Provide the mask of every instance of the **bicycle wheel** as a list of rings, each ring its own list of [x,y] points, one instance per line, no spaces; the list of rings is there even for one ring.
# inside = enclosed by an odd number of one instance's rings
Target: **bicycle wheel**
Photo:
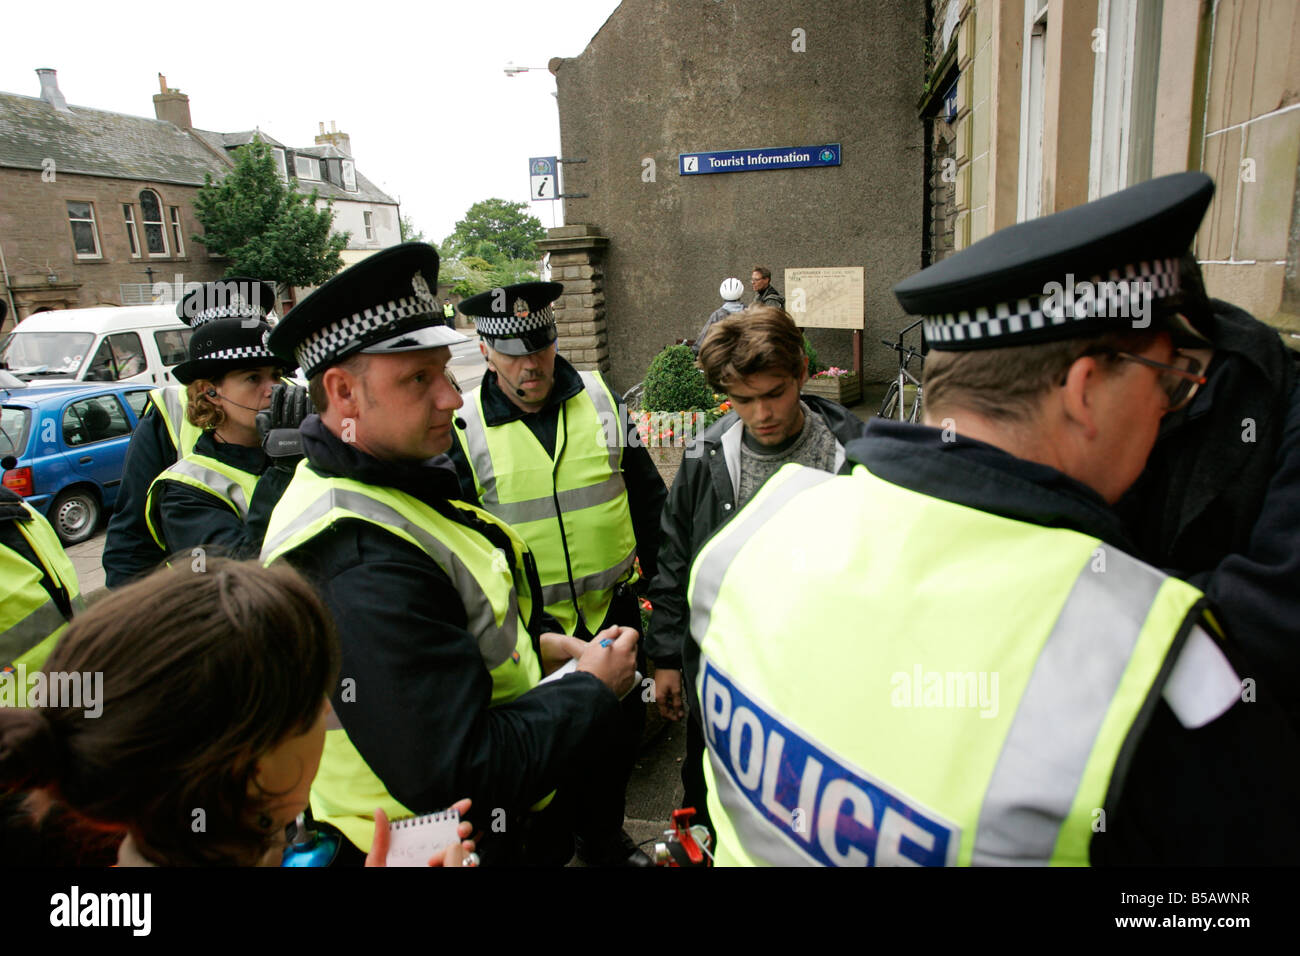
[[[907,420],[911,423],[919,423],[922,419],[922,389],[918,386],[915,390],[914,400],[911,405]]]
[[[879,417],[886,418],[897,418],[898,386],[897,382],[892,382],[889,387],[884,397],[878,413]]]
[[[630,388],[622,397],[622,403],[630,413],[640,411],[643,392],[644,390],[644,382],[640,382]]]

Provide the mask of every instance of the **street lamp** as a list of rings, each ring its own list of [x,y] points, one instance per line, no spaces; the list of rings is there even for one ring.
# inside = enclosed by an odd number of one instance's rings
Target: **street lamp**
[[[508,61],[504,69],[505,74],[510,78],[524,72],[546,70],[549,72],[549,68],[543,67],[534,67],[518,66],[514,65],[512,61]]]

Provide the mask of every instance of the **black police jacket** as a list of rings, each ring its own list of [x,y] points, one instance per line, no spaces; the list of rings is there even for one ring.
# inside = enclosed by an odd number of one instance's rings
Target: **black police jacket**
[[[1208,382],[1185,410],[1167,417],[1143,474],[1117,506],[1147,560],[1199,586],[1223,612],[1230,634],[1258,665],[1257,691],[1282,704],[1300,729],[1300,648],[1295,636],[1300,613],[1300,451],[1300,389],[1295,368],[1296,355],[1287,348],[1273,329],[1231,304],[1212,299],[1204,330],[1217,350],[1207,372]]]
[[[214,459],[239,470],[259,477],[246,514],[243,518],[217,497],[199,489],[173,481],[162,483],[156,493],[162,536],[170,553],[188,561],[193,548],[203,547],[207,556],[219,556],[242,560],[257,557],[261,551],[264,535],[272,512],[292,478],[292,470],[284,467],[271,467],[270,459],[261,447],[248,447],[216,441],[211,433],[205,433],[195,443],[194,452]]]
[[[714,423],[687,449],[662,513],[658,576],[653,579],[648,596],[653,608],[646,641],[647,654],[659,668],[683,669],[689,696],[693,696],[694,665],[698,662],[698,649],[690,638],[687,593],[691,565],[705,542],[736,513],[736,491],[729,466],[731,450],[723,446],[723,436],[740,421],[733,411]],[[828,400],[805,394],[800,397],[809,408],[820,414],[842,447],[864,435],[865,424],[846,408]]]
[[[337,687],[332,696],[334,708],[355,746],[394,798],[417,813],[437,811],[466,796],[474,801],[469,817],[484,834],[482,849],[491,856],[491,842],[520,837],[519,814],[557,786],[592,748],[607,746],[618,714],[618,698],[592,674],[579,672],[537,687],[508,703],[489,708],[492,682],[475,639],[468,631],[466,610],[449,577],[423,551],[367,521],[342,520],[285,558],[312,581],[334,616],[342,647],[341,676],[355,681],[355,700],[343,701]],[[486,527],[446,503],[460,495],[456,474],[445,456],[422,463],[381,462],[338,439],[312,414],[301,425],[308,466],[325,477],[344,477],[406,492],[480,534]],[[498,839],[499,821],[498,807],[506,811],[506,832]]]
[[[157,475],[177,461],[177,453],[161,415],[151,403],[135,429],[125,455],[123,473],[113,513],[108,523],[101,561],[104,569],[106,586],[111,589],[119,588],[154,569],[165,559],[165,552],[157,546],[147,527],[145,509],[149,487]]]
[[[1300,774],[1294,758],[1300,743],[1282,711],[1264,698],[1239,703],[1200,729],[1185,729],[1161,697],[1128,760],[1121,788],[1106,809],[1105,829],[1094,834],[1089,854],[1093,864],[1180,864],[1293,863],[1300,851],[1300,822],[1294,808],[1300,804]],[[848,447],[848,460],[866,465],[876,476],[915,491],[1017,520],[1079,531],[1135,555],[1139,553],[1116,514],[1095,491],[1054,469],[1018,458],[985,443],[960,437],[945,443],[939,429],[873,419],[864,439]],[[1248,655],[1230,640],[1221,646],[1239,676],[1256,673]]]

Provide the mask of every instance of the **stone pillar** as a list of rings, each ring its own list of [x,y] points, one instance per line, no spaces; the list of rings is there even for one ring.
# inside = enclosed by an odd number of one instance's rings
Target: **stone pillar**
[[[538,241],[539,250],[550,253],[551,279],[564,284],[564,292],[553,307],[557,325],[559,352],[578,370],[610,371],[603,283],[603,258],[610,241],[593,226],[578,224],[548,229],[548,239]]]

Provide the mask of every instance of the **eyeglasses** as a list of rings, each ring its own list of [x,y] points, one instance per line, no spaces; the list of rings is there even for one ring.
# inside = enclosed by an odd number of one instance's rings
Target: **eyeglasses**
[[[1127,352],[1113,352],[1117,358],[1141,364],[1159,371],[1159,384],[1166,394],[1168,403],[1166,411],[1171,412],[1184,408],[1191,400],[1200,386],[1206,384],[1207,378],[1200,374],[1202,368],[1199,360],[1183,353],[1177,353],[1176,365],[1162,363]]]

